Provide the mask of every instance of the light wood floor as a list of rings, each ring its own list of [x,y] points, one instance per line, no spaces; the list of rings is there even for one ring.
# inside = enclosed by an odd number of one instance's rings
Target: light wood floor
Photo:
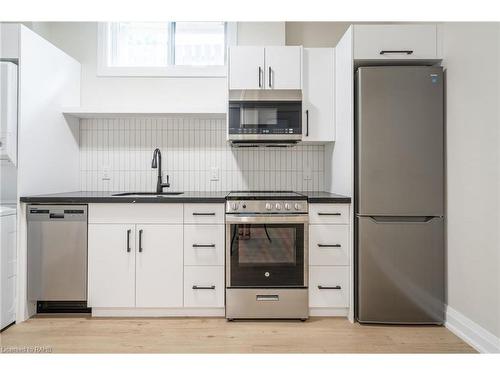
[[[52,352],[81,353],[467,353],[476,351],[443,327],[429,326],[388,326],[351,324],[344,318],[311,318],[308,322],[288,321],[245,321],[227,322],[222,318],[94,318],[85,316],[73,317],[38,317],[11,327],[1,333],[0,346],[7,347],[42,346],[51,348]]]

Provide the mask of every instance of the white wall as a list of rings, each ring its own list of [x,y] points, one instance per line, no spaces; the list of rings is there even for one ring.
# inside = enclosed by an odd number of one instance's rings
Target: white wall
[[[444,64],[446,68],[447,92],[446,104],[447,128],[447,292],[448,306],[493,334],[500,338],[500,223],[499,219],[500,205],[500,165],[499,161],[500,97],[500,23],[446,23],[444,27]]]
[[[285,45],[285,22],[239,22],[238,25],[237,41],[238,45]]]
[[[20,26],[19,91],[18,150],[18,192],[19,196],[76,190],[79,186],[79,152],[77,124],[73,120],[68,124],[61,112],[61,107],[78,105],[80,88],[79,84],[80,64],[26,27]]]
[[[346,22],[286,22],[286,45],[301,45],[305,47],[335,47],[351,24]]]
[[[225,77],[213,77],[205,78],[191,77],[97,77],[97,22],[53,22],[39,25],[41,23],[32,23],[31,27],[42,31],[44,36],[52,43],[82,63],[81,106],[100,108],[104,107],[118,109],[126,108],[140,110],[156,109],[160,108],[165,112],[211,111],[221,113],[226,111],[227,82]],[[238,44],[245,44],[272,45],[285,43],[285,22],[280,22],[238,23]]]

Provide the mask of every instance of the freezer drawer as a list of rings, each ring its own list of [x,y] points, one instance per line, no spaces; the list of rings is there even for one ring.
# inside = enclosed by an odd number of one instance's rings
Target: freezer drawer
[[[444,247],[443,218],[437,217],[428,219],[422,218],[390,218],[356,217],[357,233],[357,317],[360,322],[377,323],[439,324],[444,321]]]
[[[72,206],[60,205],[29,205],[27,214],[28,232],[28,300],[33,301],[87,301],[87,205]]]

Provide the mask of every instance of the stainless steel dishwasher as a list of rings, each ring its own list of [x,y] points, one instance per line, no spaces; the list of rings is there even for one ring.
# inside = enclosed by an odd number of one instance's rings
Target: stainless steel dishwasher
[[[28,298],[32,301],[86,301],[87,291],[87,205],[29,205],[27,210],[28,252]]]

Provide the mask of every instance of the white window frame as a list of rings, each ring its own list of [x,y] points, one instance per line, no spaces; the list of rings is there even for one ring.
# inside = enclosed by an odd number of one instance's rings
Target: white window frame
[[[216,66],[190,66],[172,65],[165,67],[121,67],[109,66],[107,58],[108,46],[108,30],[107,23],[98,22],[97,45],[97,76],[108,77],[227,77],[227,67],[228,59],[226,56],[226,65]],[[227,22],[226,27],[226,48],[237,43],[237,22]]]

